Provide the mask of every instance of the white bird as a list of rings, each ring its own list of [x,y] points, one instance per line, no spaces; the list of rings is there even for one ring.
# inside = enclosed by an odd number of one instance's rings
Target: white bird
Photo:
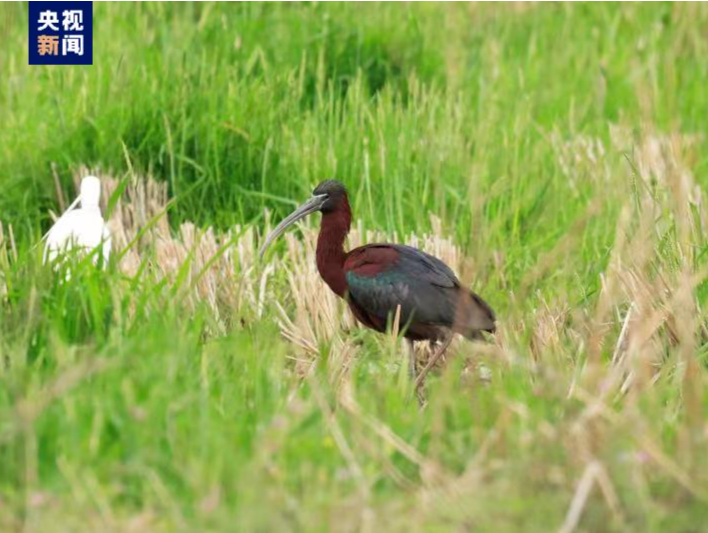
[[[79,196],[69,207],[55,223],[46,235],[46,243],[44,253],[44,261],[52,262],[61,254],[71,250],[83,250],[90,253],[100,246],[104,266],[106,265],[110,255],[111,245],[111,236],[102,216],[99,205],[101,189],[100,180],[94,176],[88,176],[82,179]],[[94,257],[94,263],[98,263],[99,255],[97,252]],[[80,200],[81,208],[73,209]]]

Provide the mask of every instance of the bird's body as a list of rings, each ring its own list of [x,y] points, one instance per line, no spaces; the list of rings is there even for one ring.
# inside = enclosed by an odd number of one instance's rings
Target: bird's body
[[[332,208],[323,211],[316,253],[318,270],[323,279],[336,294],[345,299],[357,320],[367,327],[383,332],[400,305],[400,323],[403,327],[403,335],[411,340],[442,340],[453,331],[471,338],[483,331],[493,331],[495,318],[493,311],[479,296],[463,287],[453,271],[442,261],[415,248],[398,244],[369,244],[344,252],[344,242],[351,226],[351,210],[345,191]]]
[[[61,216],[47,233],[45,249],[45,261],[54,261],[58,256],[71,250],[76,250],[89,253],[100,246],[100,254],[95,254],[94,263],[102,256],[105,265],[109,257],[111,245],[110,233],[104,221],[99,207],[100,185],[98,178],[90,176],[82,180],[79,199],[81,203],[80,208],[67,211]]]
[[[463,286],[450,268],[437,258],[412,247],[396,244],[370,244],[345,252],[344,243],[350,229],[352,216],[346,190],[339,182],[330,180],[322,183],[314,190],[313,198],[282,222],[269,236],[263,249],[292,223],[317,210],[321,211],[322,217],[316,252],[317,267],[321,276],[334,293],[346,300],[355,317],[365,326],[378,331],[384,331],[399,307],[403,335],[412,341],[448,339],[453,331],[474,339],[483,331],[493,332],[495,328],[495,315],[489,305],[477,295]]]
[[[402,245],[372,244],[352,250],[348,255],[344,267],[348,287],[346,299],[355,316],[364,324],[378,331],[385,331],[388,317],[392,316],[400,305],[400,322],[404,327],[404,336],[412,340],[443,340],[452,330],[473,339],[479,331],[494,331],[494,315],[488,305],[475,294],[462,287],[454,273],[440,260],[414,248]]]

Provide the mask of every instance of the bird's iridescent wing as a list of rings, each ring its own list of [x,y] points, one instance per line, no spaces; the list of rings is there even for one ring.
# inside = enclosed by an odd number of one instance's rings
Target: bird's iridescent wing
[[[444,325],[451,324],[454,319],[454,305],[460,283],[450,268],[439,260],[417,249],[400,245],[369,245],[350,251],[343,267],[348,284],[349,298],[370,315],[384,320],[396,311],[397,306],[401,305],[401,318],[404,323],[413,319],[419,322]]]

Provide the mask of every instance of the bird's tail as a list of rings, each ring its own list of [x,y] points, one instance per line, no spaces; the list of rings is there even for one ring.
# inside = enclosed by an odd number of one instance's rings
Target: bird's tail
[[[480,332],[486,332],[493,333],[496,329],[496,317],[494,312],[490,306],[480,296],[473,292],[462,288],[460,291],[460,296],[458,301],[456,317],[453,328],[457,332],[469,338],[480,338]]]

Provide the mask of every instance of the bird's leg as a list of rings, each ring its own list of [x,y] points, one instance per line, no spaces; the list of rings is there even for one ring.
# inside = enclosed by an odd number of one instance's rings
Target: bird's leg
[[[416,365],[416,355],[414,342],[410,339],[406,339],[406,343],[408,354],[409,362],[408,360],[409,368],[409,373],[411,380],[415,381],[417,376]]]
[[[410,378],[412,383],[417,383],[417,372],[416,365],[417,359],[415,349],[415,342],[409,339],[406,339],[406,344],[408,349],[409,363],[409,372]],[[425,404],[425,398],[422,390],[416,386],[415,391],[419,404],[422,408]]]
[[[430,358],[425,366],[417,377],[415,383],[415,388],[417,390],[423,385],[426,375],[445,352],[451,343],[454,335],[454,333],[450,332],[448,334],[434,354]]]

